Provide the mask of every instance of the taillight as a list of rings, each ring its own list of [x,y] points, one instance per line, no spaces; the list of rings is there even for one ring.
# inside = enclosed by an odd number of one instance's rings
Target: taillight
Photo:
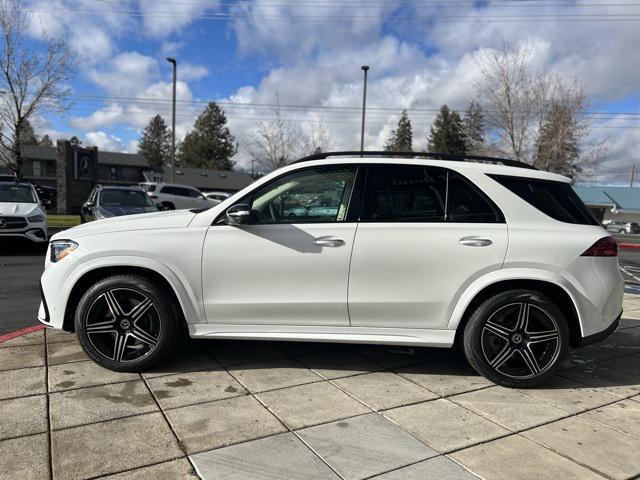
[[[153,194],[148,194],[149,198],[153,199],[157,199],[158,197],[157,195]]]
[[[597,241],[580,256],[605,257],[616,257],[618,254],[618,245],[617,241],[612,236],[602,238]]]

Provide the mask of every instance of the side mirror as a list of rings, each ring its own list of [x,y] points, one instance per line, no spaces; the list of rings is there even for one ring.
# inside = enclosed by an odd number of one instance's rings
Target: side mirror
[[[95,206],[96,205],[92,202],[90,201],[86,201],[88,202],[85,202],[84,206],[87,208],[91,208]]]
[[[229,225],[246,225],[251,223],[251,206],[247,204],[237,204],[227,209],[226,214],[227,219]]]

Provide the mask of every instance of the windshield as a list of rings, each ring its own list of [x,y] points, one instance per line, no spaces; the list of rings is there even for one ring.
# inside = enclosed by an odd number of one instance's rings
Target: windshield
[[[102,191],[100,198],[100,205],[122,205],[138,207],[151,207],[153,204],[147,195],[140,191],[110,189]]]
[[[23,185],[0,185],[0,202],[30,203],[37,203],[37,199],[33,193],[31,187]]]

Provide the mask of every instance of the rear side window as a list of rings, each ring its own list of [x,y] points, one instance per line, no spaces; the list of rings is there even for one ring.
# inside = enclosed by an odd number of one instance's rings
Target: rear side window
[[[376,222],[440,222],[463,223],[498,223],[503,222],[502,214],[486,197],[483,193],[468,181],[458,174],[443,168],[406,165],[385,165],[372,167],[368,184],[368,206],[361,220]]]
[[[545,214],[556,220],[567,223],[586,225],[600,225],[572,188],[570,184],[556,181],[501,175],[488,175],[493,179]]]

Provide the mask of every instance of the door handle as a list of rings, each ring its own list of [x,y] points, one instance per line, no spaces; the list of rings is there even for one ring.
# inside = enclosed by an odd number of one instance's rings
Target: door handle
[[[313,244],[318,246],[325,247],[337,247],[345,245],[345,241],[341,238],[333,236],[325,236],[314,239]]]
[[[465,246],[480,247],[490,246],[493,243],[491,239],[478,237],[474,236],[470,236],[468,237],[464,237],[459,240],[460,244]]]

